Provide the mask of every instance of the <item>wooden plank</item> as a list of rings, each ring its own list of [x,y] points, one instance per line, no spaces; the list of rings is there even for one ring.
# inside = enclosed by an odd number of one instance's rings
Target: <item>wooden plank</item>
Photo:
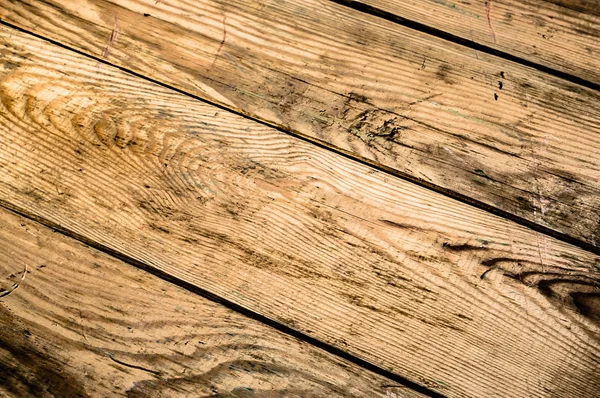
[[[108,249],[216,295],[450,397],[523,397],[533,392],[540,396],[582,397],[592,395],[600,388],[597,373],[600,359],[598,294],[600,257],[348,159],[278,131],[105,66],[16,31],[2,28],[0,38],[5,68],[0,75],[0,135],[0,197],[4,205],[15,207],[91,244]]]
[[[29,220],[1,209],[0,214],[0,263],[3,271],[20,275],[28,264],[28,274],[18,288],[0,301],[0,396],[19,397],[111,397],[116,396],[139,397],[215,397],[415,397],[423,396],[404,387],[392,387],[395,383],[284,334],[144,272]],[[0,274],[4,282],[6,273]]]
[[[523,59],[576,77],[600,86],[600,3],[594,0],[481,0],[477,1],[453,0],[335,0],[341,3],[360,8],[361,3],[373,7],[370,12],[379,13],[393,19],[395,16],[424,25],[455,36]]]
[[[308,137],[419,182],[481,203],[480,207],[498,209],[544,227],[539,231],[572,236],[594,251],[600,252],[600,166],[597,159],[600,152],[600,94],[514,63],[477,52],[323,0],[293,1],[289,0],[265,3],[203,0],[191,3],[178,0],[156,3],[139,0],[123,0],[116,4],[103,0],[0,1],[1,18],[127,68]]]

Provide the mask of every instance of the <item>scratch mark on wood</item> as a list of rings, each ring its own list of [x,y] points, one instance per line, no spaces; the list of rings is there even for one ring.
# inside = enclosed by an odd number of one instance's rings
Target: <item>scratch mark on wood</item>
[[[12,285],[10,289],[6,290],[4,289],[0,289],[0,298],[5,297],[9,295],[16,290],[25,279],[25,277],[28,271],[28,267],[27,264],[25,264],[23,273],[20,280]]]
[[[211,69],[212,68],[217,60],[226,40],[226,33],[227,35],[226,28],[226,16],[224,16],[223,19],[223,37],[221,41],[214,59],[211,65]]]
[[[487,0],[486,2],[485,0],[486,14],[487,21],[493,40],[496,45],[496,37],[491,21],[491,0]]]
[[[541,222],[544,218],[546,213],[546,209],[542,193],[541,184],[538,177],[539,174],[538,169],[540,162],[536,155],[535,145],[531,136],[529,142],[531,146],[531,155],[533,160],[529,166],[532,171],[534,186],[534,193],[536,194],[533,199],[537,199],[537,206],[534,206],[533,213],[534,211],[534,218],[537,222]],[[540,262],[543,270],[545,268],[542,256],[542,249],[540,243],[540,236],[539,232],[536,232],[536,240]],[[543,148],[547,147],[548,139],[546,136],[542,142]],[[541,213],[541,219],[538,215],[538,206]],[[545,240],[544,242],[544,250],[545,248]]]
[[[491,271],[498,268],[496,267],[498,266],[492,265],[491,267],[486,270],[486,271],[481,274],[480,279],[483,280],[487,274]]]
[[[113,361],[123,366],[135,369],[140,370],[159,376],[162,374],[158,371],[153,370],[139,366],[126,363],[115,358],[113,354],[109,352],[105,351],[105,354]]]
[[[242,67],[236,59],[236,58],[232,56],[226,52],[224,52],[223,55],[233,63],[236,67],[236,68],[242,72],[245,72],[246,70],[246,69]]]
[[[435,93],[437,94],[433,94],[421,99],[419,99],[408,104],[408,107],[410,107],[414,105],[416,105],[423,102],[428,101],[432,99],[441,95],[443,94],[441,93]]]
[[[108,43],[103,52],[102,56],[103,58],[107,58],[109,56],[111,47],[112,47],[117,40],[119,35],[118,22],[118,17],[116,13],[114,16],[114,22],[113,27]]]

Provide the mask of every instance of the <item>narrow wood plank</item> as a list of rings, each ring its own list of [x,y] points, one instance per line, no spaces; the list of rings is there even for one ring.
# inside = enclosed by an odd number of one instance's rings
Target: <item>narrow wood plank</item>
[[[258,2],[209,0],[190,2],[179,0],[155,3],[139,0],[122,0],[117,4],[104,0],[49,0],[45,2],[0,0],[0,18],[187,91],[317,140],[422,183],[475,200],[554,231],[579,239],[600,251],[600,162],[600,94],[513,63],[480,53],[323,0]]]
[[[217,397],[420,397],[417,393],[341,359],[157,278],[31,221],[1,209],[0,214],[0,263],[2,270],[19,274],[28,264],[28,274],[19,287],[0,301],[0,396],[21,397]],[[7,274],[1,272],[0,277],[4,280]]]
[[[5,206],[15,206],[88,241],[104,246],[423,385],[449,397],[520,397],[530,395],[572,397],[591,396],[600,388],[597,373],[600,359],[598,294],[600,257],[340,156],[270,128],[126,74],[5,27],[0,33],[5,68],[0,75],[0,136],[0,199]]]
[[[475,1],[457,0],[339,0],[340,3],[352,5],[365,4],[385,12],[410,20],[523,59],[541,65],[569,74],[600,86],[600,2],[593,0],[479,0]]]

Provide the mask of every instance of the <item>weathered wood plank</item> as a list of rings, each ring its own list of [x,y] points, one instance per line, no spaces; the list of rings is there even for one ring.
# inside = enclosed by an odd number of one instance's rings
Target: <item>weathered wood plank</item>
[[[120,1],[118,5],[104,0],[82,0],[14,1],[0,0],[0,18],[179,88],[326,143],[355,156],[392,169],[402,175],[485,204],[578,239],[600,250],[600,106],[600,94],[513,63],[480,53],[323,0],[258,2],[201,0],[192,3],[179,0],[156,3],[138,0]]]
[[[8,273],[20,274],[28,264],[27,276],[18,288],[0,301],[0,396],[19,397],[203,397],[418,397],[422,395],[403,387],[392,387],[393,382],[198,296],[88,247],[34,222],[0,209],[0,277],[4,281]]]
[[[459,37],[574,76],[598,85],[600,84],[600,2],[593,0],[473,0],[339,0],[340,3],[354,6],[361,3],[375,8],[374,12],[381,10]]]
[[[533,392],[540,396],[581,397],[598,392],[599,341],[598,296],[600,257],[371,168],[249,120],[131,76],[13,30],[1,28],[0,41],[5,67],[0,74],[0,135],[0,197],[5,206],[15,206],[96,245],[102,245],[393,372],[450,397],[523,397]]]

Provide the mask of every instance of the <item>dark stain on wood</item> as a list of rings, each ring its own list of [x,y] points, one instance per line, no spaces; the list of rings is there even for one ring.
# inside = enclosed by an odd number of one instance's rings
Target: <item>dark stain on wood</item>
[[[469,321],[473,321],[473,318],[470,317],[463,314],[458,313],[458,314],[455,315],[461,319],[462,319]]]
[[[400,136],[402,131],[407,129],[399,124],[399,117],[393,113],[378,109],[369,109],[362,112],[355,118],[350,126],[349,130],[351,133],[364,141],[368,142],[375,137],[381,137],[388,141],[393,141]]]
[[[578,273],[554,266],[546,270],[540,252],[540,262],[504,257],[492,258],[482,261],[481,265],[489,268],[481,276],[481,280],[490,271],[494,269],[500,270],[504,276],[520,282],[526,286],[535,288],[547,298],[562,312],[574,311],[584,316],[591,321],[600,325],[600,274],[593,272],[584,272]]]
[[[553,302],[560,310],[564,312],[570,309],[580,314],[600,327],[600,281],[579,277],[571,277],[567,275],[555,274],[555,277],[551,273],[538,277],[543,279],[537,282],[536,286],[540,292]]]
[[[574,11],[595,16],[600,16],[600,3],[596,0],[545,0],[546,2],[560,6]]]
[[[369,101],[369,100],[366,96],[353,92],[351,92],[347,94],[348,98],[354,101],[362,103],[368,103]]]
[[[530,199],[520,196],[515,197],[515,198],[517,205],[517,207],[521,212],[526,213],[531,213],[535,211],[537,211],[537,207],[535,206],[534,205]]]
[[[480,250],[488,250],[484,247],[476,246],[469,244],[453,244],[446,242],[445,241],[442,245],[443,248],[450,251],[455,252],[461,252],[465,251],[470,252]]]
[[[402,229],[407,229],[414,230],[417,228],[414,226],[409,224],[405,224],[389,220],[385,219],[380,219],[379,221],[389,226]]]
[[[54,357],[45,353],[43,348],[38,347],[33,340],[32,333],[20,325],[18,319],[0,304],[0,384],[4,390],[17,396],[48,397],[89,397],[80,381],[80,377],[69,373],[62,364]]]
[[[436,73],[437,78],[443,81],[448,84],[453,84],[457,83],[451,78],[452,71],[453,69],[449,64],[443,63],[438,66]]]
[[[600,292],[596,293],[588,293],[572,292],[570,296],[578,310],[581,314],[589,318],[595,322],[600,325]]]

